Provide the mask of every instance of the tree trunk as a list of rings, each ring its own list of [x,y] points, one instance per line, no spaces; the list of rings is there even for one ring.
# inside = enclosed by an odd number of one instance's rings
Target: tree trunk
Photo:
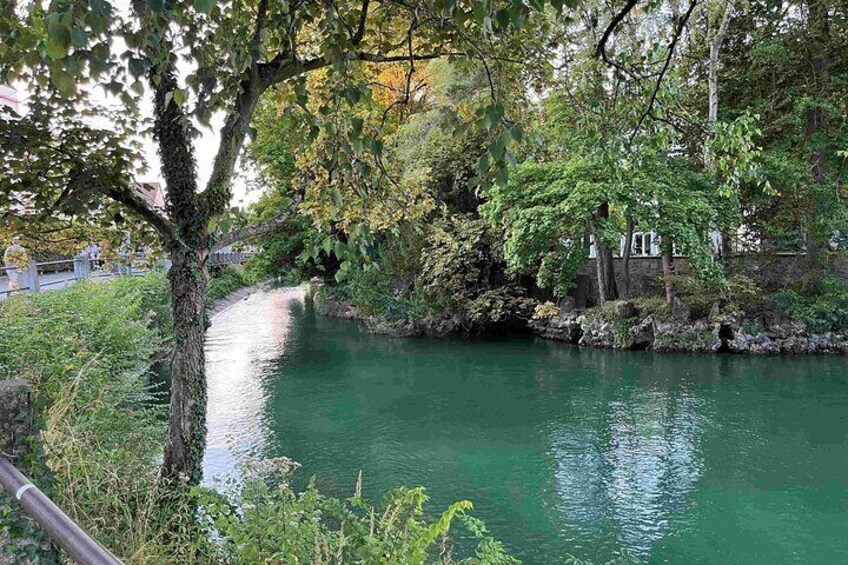
[[[718,74],[720,50],[726,34],[733,9],[733,3],[728,1],[725,6],[718,29],[710,42],[708,82],[709,90],[709,121],[712,125],[717,121],[717,117],[719,101]]]
[[[807,28],[808,42],[811,55],[810,62],[815,76],[814,87],[817,93],[825,89],[830,78],[828,69],[829,61],[830,34],[828,14],[829,3],[822,0],[811,0],[808,5],[809,9]],[[810,268],[817,270],[820,247],[815,227],[816,218],[819,212],[819,196],[814,192],[813,201],[805,229],[806,256]],[[820,106],[814,103],[807,111],[804,135],[806,144],[815,144],[815,138],[825,127],[825,116]],[[810,153],[811,176],[816,184],[826,184],[827,178],[823,150],[819,147]]]
[[[664,237],[661,242],[662,248],[662,265],[666,297],[666,301],[669,306],[673,305],[674,299],[674,295],[673,284],[675,275],[675,271],[673,261],[673,244],[670,237]]]
[[[622,282],[623,286],[622,293],[623,297],[627,298],[631,298],[630,285],[630,278],[629,261],[630,261],[633,236],[635,225],[633,219],[628,219],[626,229],[623,253],[622,254]]]
[[[208,271],[205,262],[206,251],[172,249],[172,265],[169,275],[171,289],[174,329],[174,351],[171,370],[172,375],[169,420],[162,471],[163,478],[196,484],[202,479],[202,463],[206,438],[206,414],[207,394],[205,372],[204,342],[206,327],[205,314]]]
[[[612,251],[603,242],[597,230],[594,234],[596,253],[596,265],[599,288],[599,302],[602,306],[607,300],[617,300],[618,294],[614,271]],[[598,207],[596,214],[597,219],[605,220],[609,218],[609,204],[605,202]]]

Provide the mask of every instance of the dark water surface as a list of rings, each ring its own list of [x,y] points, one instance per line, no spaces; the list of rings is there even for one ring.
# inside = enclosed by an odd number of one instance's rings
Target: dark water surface
[[[568,553],[602,564],[623,553],[654,563],[848,563],[848,364],[844,358],[703,356],[581,350],[526,337],[489,341],[391,339],[362,332],[356,323],[317,317],[299,289],[284,289],[254,295],[215,317],[207,345],[210,395],[209,442],[205,464],[206,479],[236,474],[237,461],[248,454],[263,457],[286,455],[302,463],[301,479],[316,474],[319,486],[330,494],[350,496],[359,470],[363,472],[366,494],[372,498],[399,484],[428,486],[435,511],[458,499],[469,498],[492,532],[526,563],[561,563]]]

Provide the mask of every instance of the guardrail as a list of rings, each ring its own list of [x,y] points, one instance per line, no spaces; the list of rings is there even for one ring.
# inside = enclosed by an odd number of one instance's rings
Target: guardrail
[[[122,565],[121,561],[89,535],[81,528],[34,485],[6,458],[0,457],[0,483],[17,501],[26,514],[34,520],[72,560],[81,565]]]
[[[20,284],[14,289],[0,290],[0,298],[17,293],[38,293],[45,289],[61,285],[66,286],[81,280],[95,278],[106,278],[114,276],[134,276],[149,272],[136,266],[147,258],[143,256],[132,256],[124,257],[124,263],[107,270],[97,270],[98,260],[82,256],[78,256],[73,258],[40,262],[30,260],[25,268],[0,266],[0,276],[14,270],[20,279]],[[210,267],[220,267],[232,264],[242,264],[256,254],[251,252],[218,252],[210,255],[207,262]],[[62,275],[66,275],[50,280],[48,275]],[[164,262],[165,269],[169,268],[169,260]],[[53,272],[43,273],[45,267]]]
[[[18,286],[14,289],[0,290],[0,298],[17,293],[38,293],[45,289],[58,286],[67,286],[75,282],[85,279],[91,279],[108,278],[114,276],[128,276],[143,274],[147,271],[132,267],[132,258],[127,258],[127,264],[100,271],[94,268],[99,264],[98,260],[92,259],[82,256],[78,256],[73,258],[40,262],[30,260],[25,268],[5,266],[0,266],[0,276],[14,271],[19,280]],[[43,273],[45,266],[52,272]],[[50,281],[50,275],[57,277]]]

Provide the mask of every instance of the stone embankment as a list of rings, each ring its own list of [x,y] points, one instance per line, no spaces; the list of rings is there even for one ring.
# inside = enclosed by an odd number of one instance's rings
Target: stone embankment
[[[531,320],[527,323],[533,332],[545,338],[590,347],[671,352],[713,353],[722,352],[761,354],[812,354],[835,353],[848,354],[848,335],[840,333],[812,333],[801,323],[774,319],[768,316],[749,317],[721,303],[714,304],[708,317],[694,320],[689,318],[688,309],[680,302],[669,312],[661,316],[655,313],[642,312],[631,301],[618,301],[602,308],[562,311],[550,317]]]
[[[767,316],[747,316],[726,303],[716,302],[706,318],[692,319],[686,305],[677,301],[672,309],[662,313],[642,311],[633,300],[609,303],[602,308],[578,309],[568,302],[553,316],[525,321],[529,330],[544,338],[579,346],[631,350],[650,350],[662,352],[778,354],[848,354],[848,333],[812,333],[801,323],[777,319]],[[318,303],[319,313],[332,317],[362,321],[370,331],[397,337],[446,337],[463,335],[463,322],[455,316],[448,315],[399,321],[366,315],[360,309],[338,300],[326,298]]]

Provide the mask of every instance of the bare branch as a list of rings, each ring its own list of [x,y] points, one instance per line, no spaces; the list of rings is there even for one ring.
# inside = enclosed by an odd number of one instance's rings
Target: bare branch
[[[635,6],[638,0],[628,0],[625,6],[619,12],[615,14],[605,30],[596,48],[595,55],[600,57],[609,65],[619,68],[621,66],[609,59],[606,50],[606,44],[612,34],[627,15]]]
[[[361,7],[359,24],[356,32],[352,39],[352,44],[358,47],[364,37],[366,29],[366,23],[370,0],[363,0],[362,7]]]
[[[630,142],[634,141],[633,140],[640,130],[645,119],[653,114],[654,105],[660,88],[665,75],[671,63],[677,43],[690,17],[693,12],[698,0],[691,0],[687,11],[679,21],[678,25],[668,46],[666,59],[655,84],[647,107],[640,117],[639,121],[630,136]]]

